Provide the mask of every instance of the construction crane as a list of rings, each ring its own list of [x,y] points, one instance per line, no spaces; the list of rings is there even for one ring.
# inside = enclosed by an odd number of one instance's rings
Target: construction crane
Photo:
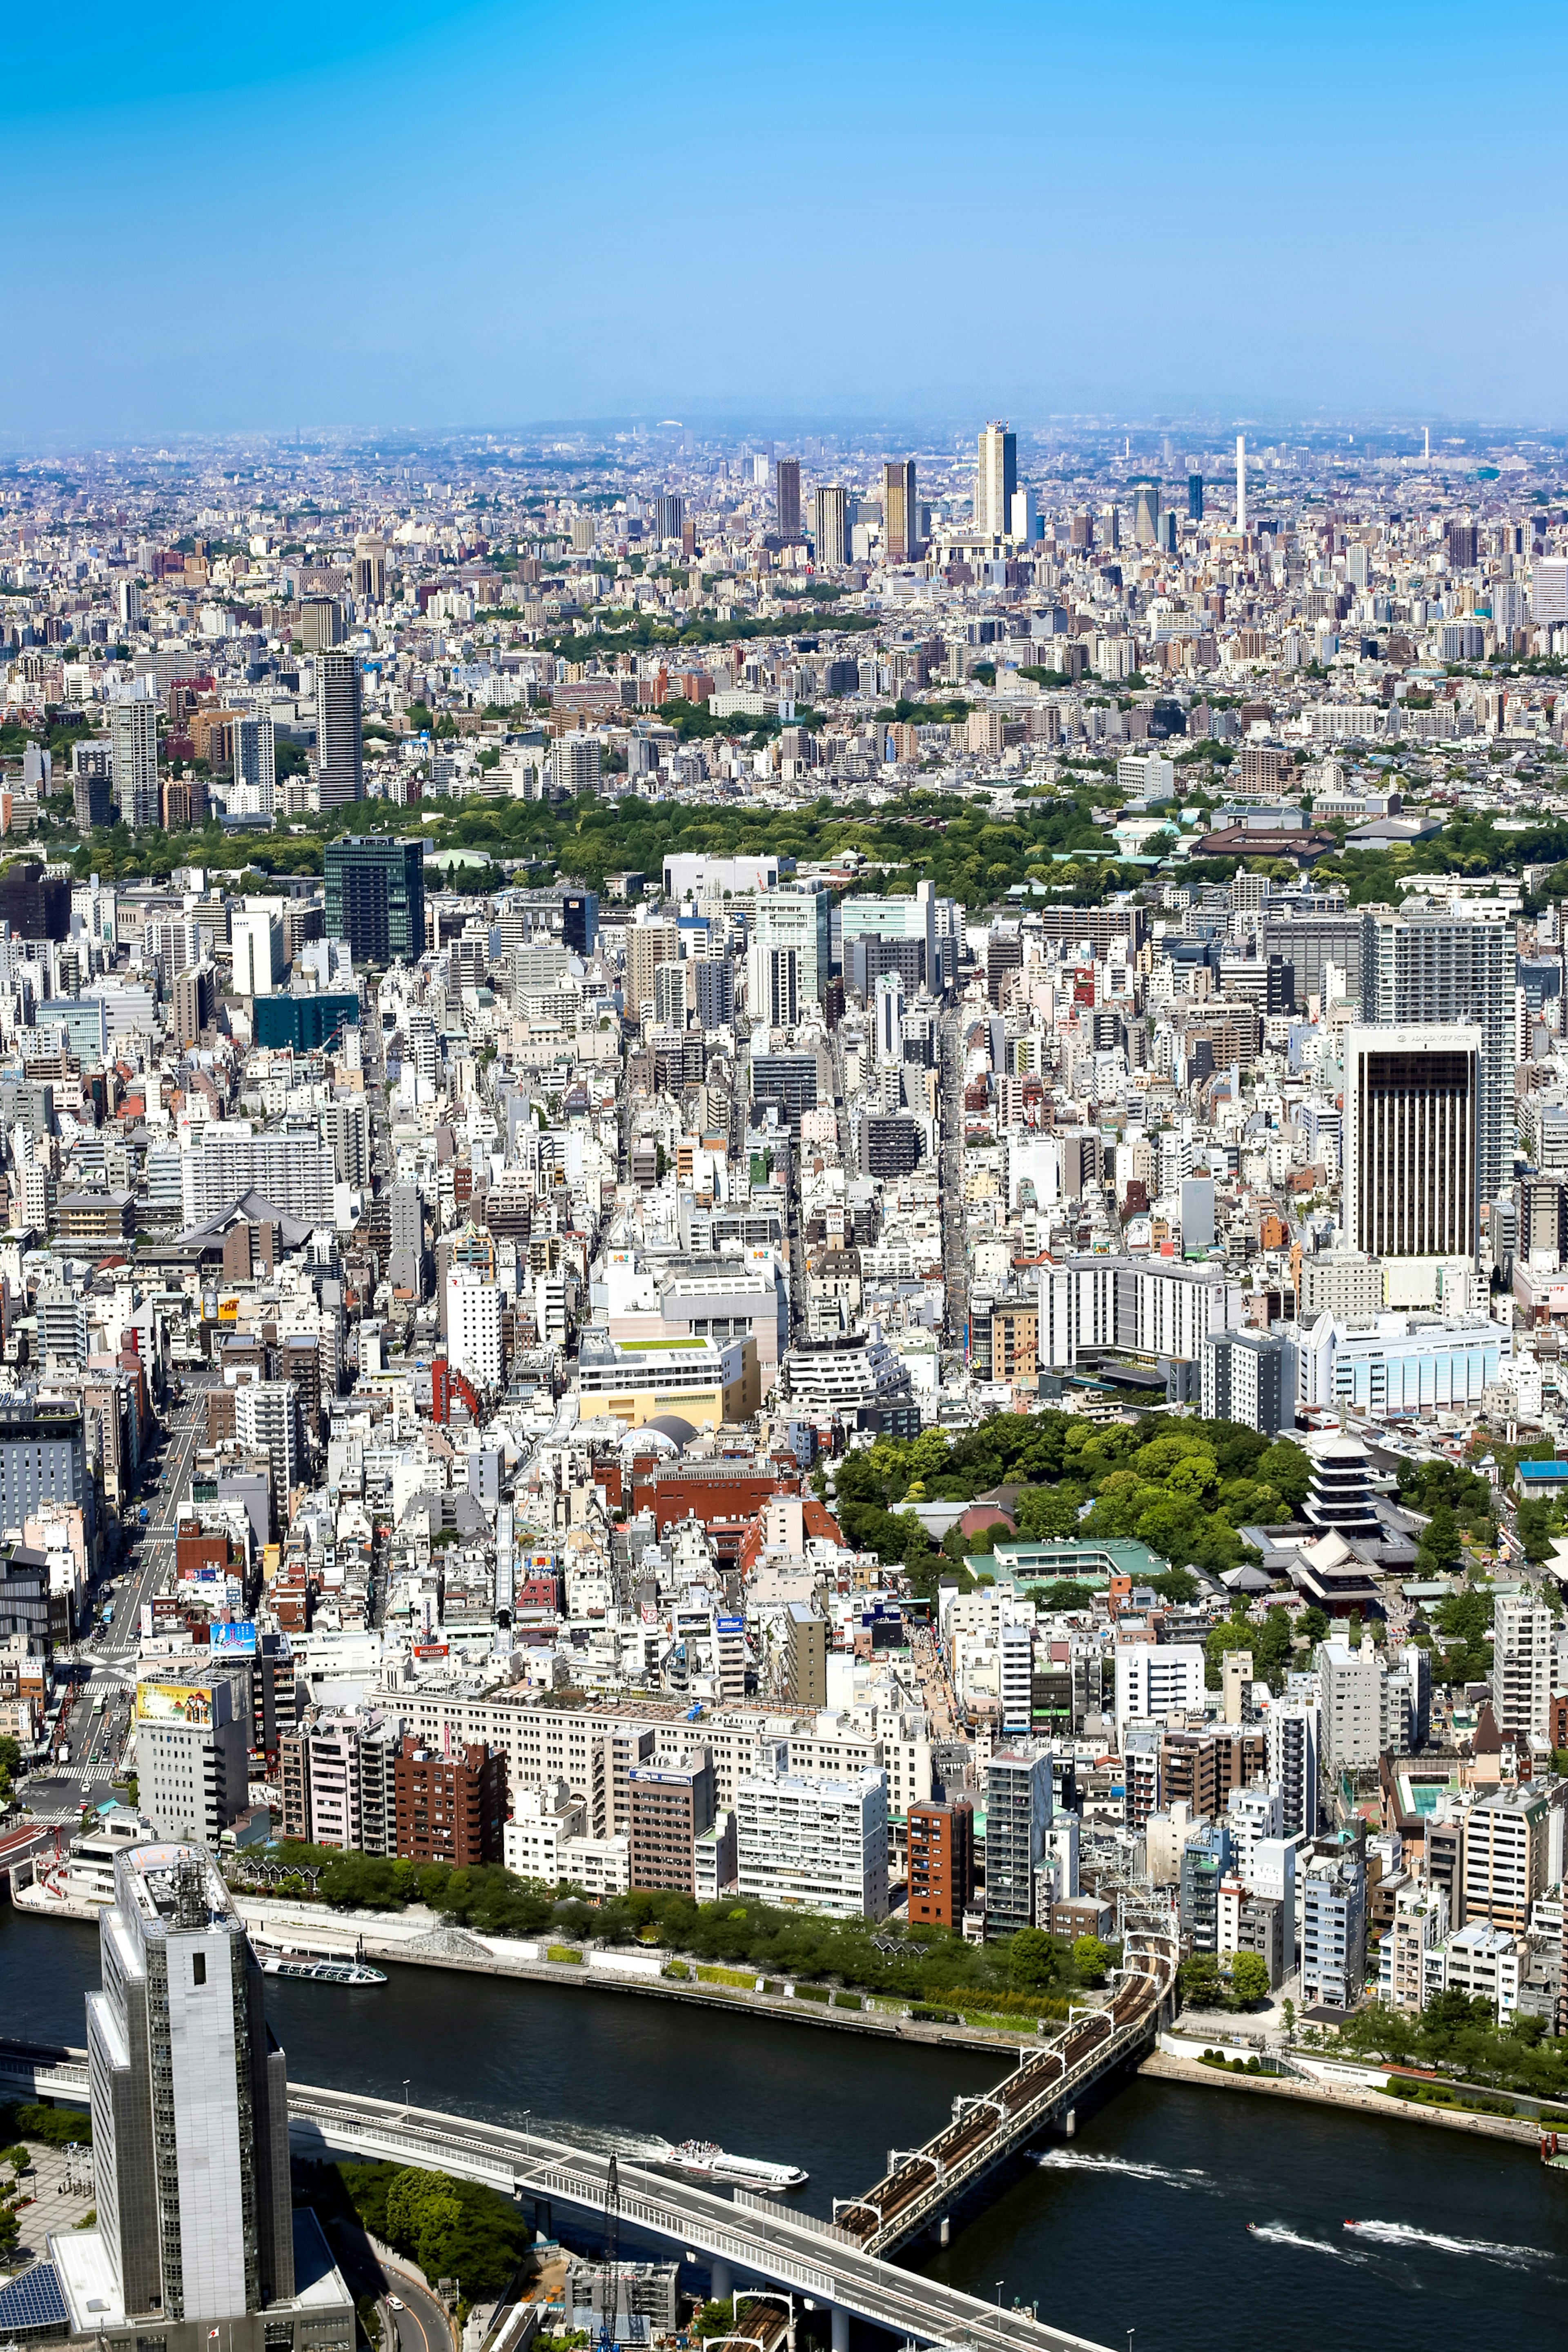
[[[609,2159],[605,2183],[605,2256],[602,2322],[595,2352],[616,2352],[616,2336],[619,2195],[617,2158],[612,2153]]]

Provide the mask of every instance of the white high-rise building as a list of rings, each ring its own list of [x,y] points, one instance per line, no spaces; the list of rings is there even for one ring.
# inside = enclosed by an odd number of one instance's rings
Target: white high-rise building
[[[902,1028],[905,1008],[905,1002],[902,981],[897,973],[889,971],[877,981],[874,998],[876,1053],[877,1063],[883,1067],[898,1066],[902,1060]]]
[[[1362,1022],[1369,1026],[1465,1028],[1479,1032],[1479,1101],[1477,1123],[1477,1185],[1480,1201],[1494,1200],[1510,1170],[1513,1108],[1512,1017],[1517,969],[1513,921],[1502,913],[1397,912],[1371,908],[1363,912],[1360,980]]]
[[[140,693],[124,697],[110,705],[110,736],[113,785],[122,821],[133,832],[159,825],[162,820],[157,755],[157,707],[149,695]]]
[[[284,976],[284,947],[281,911],[273,912],[263,907],[250,907],[232,919],[233,984],[236,994],[251,997],[271,993]]]
[[[248,1800],[249,1726],[236,1709],[236,1685],[221,1670],[184,1668],[164,1679],[142,1679],[136,1687],[135,1708],[139,1807],[160,1836],[194,1838],[216,1845],[224,1831],[246,1809]]]
[[[1500,1732],[1542,1742],[1549,1742],[1556,1621],[1549,1609],[1525,1592],[1498,1594],[1494,1606],[1492,1689],[1494,1716]]]
[[[1440,1269],[1458,1261],[1473,1266],[1479,1245],[1479,1154],[1481,1109],[1483,1037],[1479,1026],[1453,1023],[1352,1028],[1344,1042],[1343,1226],[1352,1247],[1384,1264],[1390,1307],[1438,1305]]]
[[[113,1900],[100,1916],[101,1988],[86,2000],[96,2225],[53,2237],[48,2249],[74,2342],[149,2345],[148,2330],[176,2352],[222,2341],[226,2352],[321,2347],[321,2352],[353,2352],[353,2303],[310,2211],[291,2210],[286,2058],[268,2031],[260,1973],[212,1855],[197,1842],[138,1844],[115,1856]],[[310,2281],[304,2298],[293,2301],[300,2274]]]
[[[738,1886],[741,1898],[797,1907],[837,1916],[879,1919],[888,1913],[887,1776],[879,1768],[844,1781],[795,1774],[784,1768],[788,1748],[780,1746],[775,1769],[740,1780],[736,1801]]]
[[[1245,434],[1238,434],[1237,439],[1237,530],[1244,533],[1247,527]]]
[[[279,1529],[288,1524],[289,1496],[303,1475],[298,1391],[292,1381],[245,1382],[235,1393],[235,1432],[242,1445],[268,1453],[274,1516]]]
[[[498,1287],[475,1268],[458,1268],[447,1276],[447,1352],[449,1364],[479,1386],[499,1387],[502,1373],[501,1296]]]
[[[1323,1760],[1331,1773],[1376,1764],[1383,1748],[1384,1727],[1384,1673],[1382,1660],[1369,1640],[1352,1651],[1347,1642],[1334,1639],[1321,1643],[1318,1657],[1321,1686]]]
[[[1120,1644],[1115,1649],[1115,1717],[1119,1737],[1129,1722],[1162,1717],[1171,1712],[1202,1708],[1205,1686],[1205,1651],[1196,1643],[1155,1644],[1145,1643]]]
[[[233,723],[233,794],[243,796],[234,813],[273,814],[276,777],[275,725],[270,712],[264,711],[237,717]]]

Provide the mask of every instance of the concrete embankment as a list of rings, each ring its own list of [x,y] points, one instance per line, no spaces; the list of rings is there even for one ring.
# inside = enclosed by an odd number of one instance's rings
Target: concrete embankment
[[[1358,2112],[1383,2121],[1404,2120],[1485,2137],[1507,2139],[1534,2147],[1540,2140],[1540,2126],[1531,2118],[1510,2118],[1417,2105],[1415,2101],[1391,2097],[1365,2084],[1235,2073],[1158,2049],[1142,2061],[1140,2074],[1156,2080],[1191,2084]]]
[[[366,1962],[425,1967],[593,1990],[621,1992],[886,2040],[1015,2053],[1044,2026],[1048,2033],[1061,2030],[1055,2022],[1024,2016],[1013,2030],[961,2023],[954,2025],[909,2018],[901,2002],[859,1995],[860,2007],[838,2007],[823,1990],[770,1979],[778,1990],[759,1991],[754,1985],[666,1977],[666,1955],[647,1950],[590,1949],[478,1936],[416,1906],[403,1914],[345,1912],[237,1895],[234,1901],[255,1942],[279,1948],[297,1941],[314,1949],[358,1953]],[[97,1906],[42,1896],[30,1887],[14,1894],[15,1906],[26,1915],[97,1923]],[[551,1948],[574,1951],[572,1958],[551,1958]]]

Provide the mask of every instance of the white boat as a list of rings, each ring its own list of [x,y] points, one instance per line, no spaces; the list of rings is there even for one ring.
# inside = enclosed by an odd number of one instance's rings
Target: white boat
[[[277,1949],[252,1942],[253,1953],[263,1974],[361,1987],[385,1983],[385,1973],[363,1962],[362,1945],[357,1942],[353,1953],[332,1948],[285,1945]]]
[[[728,2153],[711,2142],[689,2140],[672,2148],[667,2162],[686,2172],[757,2190],[778,2192],[797,2189],[805,2186],[810,2177],[803,2168]]]
[[[273,1976],[355,1986],[382,1985],[387,1980],[384,1972],[356,1960],[310,1958],[279,1953],[265,1952],[257,1954],[261,1972]]]

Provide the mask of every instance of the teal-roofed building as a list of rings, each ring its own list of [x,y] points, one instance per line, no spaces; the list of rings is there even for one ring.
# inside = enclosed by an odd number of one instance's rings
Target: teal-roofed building
[[[362,1015],[358,992],[335,992],[311,994],[261,994],[254,999],[257,1045],[305,1051],[321,1048],[337,1039],[345,1026],[358,1026]]]

